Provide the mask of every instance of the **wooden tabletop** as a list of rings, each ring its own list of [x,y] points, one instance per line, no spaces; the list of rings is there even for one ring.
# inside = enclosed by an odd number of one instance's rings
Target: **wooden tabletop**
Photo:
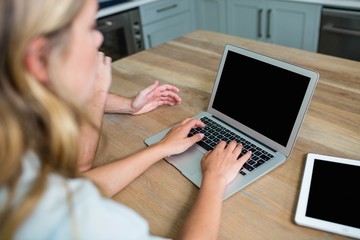
[[[354,159],[360,159],[360,66],[359,62],[313,53],[227,35],[200,30],[161,45],[119,60],[113,63],[113,79],[111,91],[126,96],[132,96],[158,79],[161,84],[168,83],[180,87],[181,104],[173,107],[163,106],[149,113],[138,116],[106,114],[104,118],[103,132],[95,164],[99,165],[119,159],[146,147],[144,139],[201,111],[205,111],[225,44],[229,43],[247,48],[280,59],[298,64],[315,70],[320,73],[320,78],[294,149],[288,161],[224,201],[219,239],[302,239],[349,239],[343,236],[300,226],[294,223],[294,217],[305,160],[306,154],[310,152]],[[174,238],[193,204],[199,189],[163,159],[150,168],[141,176],[114,197],[115,200],[132,208],[144,217],[150,224],[151,233],[165,237]]]

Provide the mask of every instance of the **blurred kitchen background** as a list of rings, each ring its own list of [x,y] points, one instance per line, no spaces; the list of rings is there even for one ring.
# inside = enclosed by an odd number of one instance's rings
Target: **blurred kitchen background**
[[[112,57],[114,61],[137,52],[153,47],[198,29],[202,29],[291,47],[353,60],[360,61],[360,0],[98,0],[99,4],[98,21],[97,26],[104,36],[104,42],[100,49]]]

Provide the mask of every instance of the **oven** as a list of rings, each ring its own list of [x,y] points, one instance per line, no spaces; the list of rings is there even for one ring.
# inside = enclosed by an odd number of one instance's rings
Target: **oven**
[[[97,29],[104,35],[104,40],[100,48],[100,51],[104,52],[106,55],[111,57],[113,62],[117,60],[135,53],[144,50],[144,44],[142,32],[142,28],[140,14],[138,7],[124,11],[103,17],[97,19]],[[100,4],[100,8],[105,7],[105,6]]]
[[[321,18],[321,26],[319,38],[318,48],[318,52],[326,54],[340,57],[345,58],[352,60],[360,61],[360,10],[339,9],[324,7],[322,11]]]

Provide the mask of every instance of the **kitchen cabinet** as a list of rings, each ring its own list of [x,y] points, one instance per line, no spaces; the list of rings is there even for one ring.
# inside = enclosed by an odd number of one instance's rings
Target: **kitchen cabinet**
[[[144,39],[144,43],[145,49],[153,47],[165,42],[176,38],[195,30],[192,17],[190,5],[190,0],[159,0],[143,5],[139,6],[140,12]]]
[[[197,29],[201,29],[218,32],[226,33],[226,1],[222,0],[194,0],[194,4],[195,4],[194,8],[196,9],[195,14],[195,18]]]
[[[316,52],[319,34],[320,19],[321,13],[321,5],[315,4],[283,1],[269,0],[227,0],[227,33],[233,35],[277,44],[300,49]]]

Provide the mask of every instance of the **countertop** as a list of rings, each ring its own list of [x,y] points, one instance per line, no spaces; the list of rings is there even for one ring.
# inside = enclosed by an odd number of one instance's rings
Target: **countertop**
[[[120,159],[146,147],[144,139],[197,113],[206,109],[225,43],[241,46],[266,55],[313,69],[321,75],[292,153],[287,162],[224,201],[218,240],[261,240],[265,239],[276,240],[290,239],[295,240],[350,240],[351,238],[297,225],[294,221],[296,207],[306,156],[309,152],[355,159],[360,159],[360,66],[359,62],[243,38],[208,31],[196,31],[153,48],[126,57],[112,63],[112,82],[110,91],[126,96],[132,96],[158,79],[161,84],[171,84],[180,88],[181,104],[172,107],[162,106],[151,112],[135,116],[124,114],[105,114],[102,129],[101,140],[95,162],[96,166]],[[178,171],[164,160],[160,160],[124,189],[114,196],[114,200],[132,208],[148,221],[151,233],[165,237],[174,238],[194,202],[199,189]],[[241,88],[239,94],[241,98]]]
[[[360,0],[284,0],[282,1],[298,2],[311,3],[318,4],[326,6],[333,7],[347,8],[351,9],[360,10]],[[156,1],[159,1],[157,0],[134,0],[127,2],[112,6],[107,8],[101,9],[99,11],[97,15],[97,18],[99,18],[110,15],[115,13],[124,11],[141,6],[141,5]]]

